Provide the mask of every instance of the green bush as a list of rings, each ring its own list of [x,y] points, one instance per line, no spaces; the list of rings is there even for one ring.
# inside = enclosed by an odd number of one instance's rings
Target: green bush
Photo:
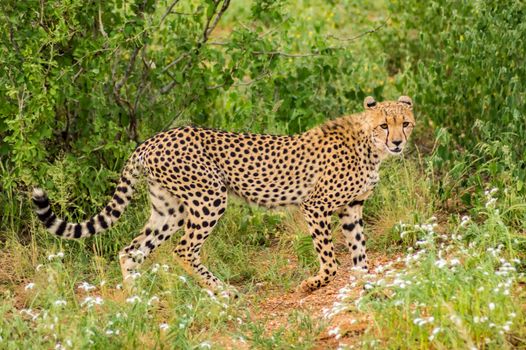
[[[526,67],[523,54],[526,50],[526,24],[523,19],[526,15],[526,6],[522,2],[484,1],[457,1],[437,0],[426,2],[411,0],[398,0],[390,4],[392,26],[387,35],[381,37],[388,56],[387,64],[391,74],[398,73],[396,83],[400,89],[405,88],[415,99],[420,117],[424,117],[430,129],[445,128],[450,135],[446,142],[440,143],[433,161],[437,167],[448,170],[478,159],[464,175],[471,175],[477,167],[483,167],[487,161],[491,165],[464,187],[485,182],[488,177],[498,181],[507,180],[523,193],[526,176],[526,147],[523,141],[526,136],[526,98],[524,92],[526,88]],[[501,178],[501,173],[511,174],[510,178]]]
[[[59,210],[67,217],[74,219],[67,211],[83,215],[92,214],[105,201],[126,158],[137,144],[154,133],[175,125],[192,123],[231,130],[280,133],[300,132],[330,117],[335,117],[359,107],[364,96],[373,93],[381,99],[384,83],[380,58],[372,61],[362,55],[355,57],[360,47],[330,35],[351,27],[343,13],[356,11],[355,5],[343,3],[336,6],[319,0],[305,7],[302,14],[292,16],[296,4],[283,1],[275,2],[231,3],[227,0],[187,1],[150,0],[87,2],[79,0],[35,2],[8,0],[1,4],[3,15],[0,19],[0,197],[3,213],[2,227],[21,233],[27,229],[28,190],[37,183],[50,191],[50,198],[61,199]],[[380,46],[365,36],[361,42],[371,42],[371,50]],[[372,22],[365,18],[358,21],[362,24]]]

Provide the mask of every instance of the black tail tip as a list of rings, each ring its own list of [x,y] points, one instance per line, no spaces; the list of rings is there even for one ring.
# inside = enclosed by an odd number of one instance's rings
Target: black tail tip
[[[32,198],[33,202],[36,206],[40,208],[44,208],[48,206],[49,202],[46,194],[42,189],[38,188],[34,188],[33,191]]]

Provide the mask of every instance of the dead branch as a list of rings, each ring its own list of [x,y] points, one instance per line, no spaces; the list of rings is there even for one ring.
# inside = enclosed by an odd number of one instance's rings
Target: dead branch
[[[203,43],[207,41],[209,36],[213,31],[216,27],[219,21],[228,8],[230,3],[230,0],[224,0],[222,6],[220,10],[216,16],[212,25],[211,26],[207,25],[209,27],[205,29],[203,39]],[[210,21],[207,22],[210,23]]]
[[[259,55],[281,56],[286,57],[293,58],[308,57],[315,56],[319,56],[322,54],[318,52],[300,53],[290,53],[279,51],[252,51],[252,54]]]
[[[256,55],[262,55],[281,56],[291,58],[300,58],[305,57],[320,56],[324,54],[320,51],[316,51],[303,53],[291,53],[275,50],[277,51],[253,51],[252,53]],[[390,18],[389,16],[386,20],[376,27],[364,32],[349,38],[339,38],[332,35],[328,35],[327,38],[332,38],[341,41],[349,42],[354,41],[360,38],[365,36],[376,32],[386,26]],[[342,46],[330,46],[323,49],[323,51],[330,51],[346,49],[348,47]]]
[[[189,53],[184,53],[181,55],[180,56],[165,67],[162,69],[161,73],[165,73],[168,69],[175,65],[185,58],[189,56]]]
[[[162,17],[160,21],[159,25],[160,27],[166,18],[171,12],[175,6],[180,0],[174,0],[170,5],[167,10]]]
[[[356,40],[364,36],[375,32],[385,27],[390,19],[390,17],[388,17],[379,25],[369,30],[359,34],[352,37],[346,38],[337,37],[337,36],[331,34],[326,36],[328,37],[326,38],[331,38],[335,39],[339,41],[343,41],[348,42]]]
[[[113,91],[113,95],[116,102],[121,108],[127,109],[130,120],[128,131],[129,137],[137,142],[138,142],[137,137],[138,136],[137,129],[137,121],[136,108],[138,104],[138,100],[142,91],[141,85],[136,92],[135,103],[133,104],[121,95],[122,88],[127,82],[131,74],[135,67],[137,56],[141,50],[143,53],[143,60],[145,55],[146,43],[141,46],[136,46],[133,51],[128,62],[123,78],[114,84]],[[144,11],[148,0],[144,0],[138,10],[137,15],[140,19],[144,19]],[[142,34],[143,42],[148,32],[145,29]],[[142,85],[142,78],[141,83]]]

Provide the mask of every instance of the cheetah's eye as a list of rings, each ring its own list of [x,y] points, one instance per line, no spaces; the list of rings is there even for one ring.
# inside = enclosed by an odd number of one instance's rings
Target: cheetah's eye
[[[381,124],[380,127],[383,129],[388,129],[388,124],[384,123],[385,124]]]
[[[408,122],[404,122],[403,125],[404,128],[408,126],[409,126],[410,123]]]

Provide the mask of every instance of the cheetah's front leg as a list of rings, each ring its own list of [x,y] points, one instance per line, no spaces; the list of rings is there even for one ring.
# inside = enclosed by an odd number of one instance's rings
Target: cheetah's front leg
[[[306,292],[315,290],[326,285],[335,278],[337,267],[332,240],[330,228],[330,215],[325,212],[323,207],[315,206],[307,206],[303,205],[302,207],[305,219],[306,219],[316,252],[317,252],[320,265],[318,274],[303,281],[300,286],[300,289]]]
[[[363,200],[357,200],[352,202],[341,211],[339,215],[341,221],[343,234],[345,238],[354,266],[366,271],[368,270],[366,254],[366,246],[365,248],[366,240],[363,231],[364,224],[363,223],[362,216]]]

